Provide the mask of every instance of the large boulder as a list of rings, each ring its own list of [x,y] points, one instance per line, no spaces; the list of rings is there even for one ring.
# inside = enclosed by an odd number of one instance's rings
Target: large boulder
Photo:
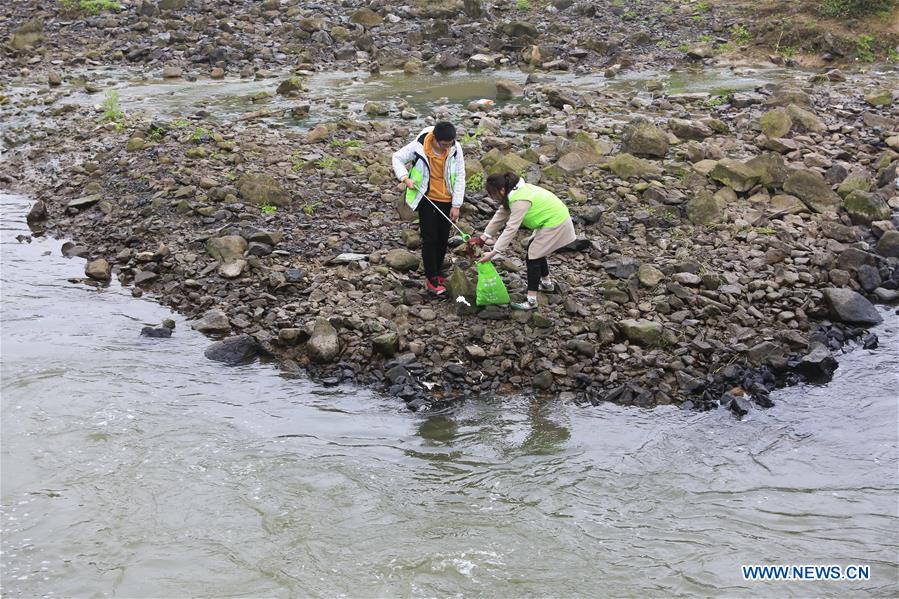
[[[787,108],[787,112],[793,123],[793,128],[804,132],[821,133],[825,132],[827,128],[823,121],[816,115],[810,111],[800,107],[795,104],[790,104]]]
[[[637,178],[651,178],[660,176],[661,171],[658,165],[630,154],[624,153],[615,156],[609,160],[608,165],[612,172],[617,176],[624,179]]]
[[[673,134],[680,139],[684,139],[701,141],[715,134],[714,130],[703,122],[683,119],[671,118],[668,122],[670,128]]]
[[[350,22],[362,25],[367,28],[371,28],[380,25],[383,21],[383,17],[369,8],[361,8],[353,13],[350,17]]]
[[[664,330],[661,324],[655,322],[642,319],[638,320],[630,319],[619,321],[618,326],[628,340],[639,345],[650,346],[657,345],[663,340]]]
[[[274,177],[265,173],[249,173],[242,176],[238,182],[238,188],[242,198],[256,205],[260,205],[269,204],[279,206],[289,205],[290,201],[290,196],[288,193]]]
[[[886,231],[881,237],[876,246],[876,251],[881,255],[887,257],[899,258],[899,231],[891,230],[893,231]]]
[[[23,50],[33,46],[43,39],[43,21],[39,18],[35,17],[27,21],[14,32],[9,41],[9,46],[15,50]]]
[[[890,219],[891,209],[880,195],[859,190],[854,190],[843,201],[843,207],[849,215],[854,224],[862,224],[869,225],[875,221]]]
[[[882,323],[882,318],[873,305],[867,299],[851,289],[835,288],[830,288],[822,291],[833,318],[843,322],[853,324],[872,325]]]
[[[395,355],[399,348],[399,334],[395,331],[389,331],[372,338],[372,346],[374,351],[386,357],[391,357]]]
[[[476,293],[476,287],[461,268],[454,266],[450,275],[445,281],[444,285],[447,290],[447,295],[450,300],[454,301],[461,296],[471,303],[474,301]]]
[[[701,190],[686,203],[686,213],[690,222],[695,225],[704,225],[723,221],[725,214],[726,203],[722,197],[718,194],[714,195],[707,190]]]
[[[759,174],[752,168],[741,162],[731,159],[722,159],[715,166],[709,174],[710,178],[727,186],[737,192],[745,192],[753,188],[759,180]]]
[[[241,259],[248,246],[247,242],[243,237],[236,235],[229,235],[227,236],[209,238],[206,243],[206,250],[209,255],[215,259],[224,262],[230,262]]]
[[[319,363],[325,363],[333,361],[338,355],[340,350],[339,338],[336,330],[326,318],[318,317],[315,322],[312,334],[306,345],[306,348],[310,358]]]
[[[792,128],[792,120],[786,109],[779,107],[771,110],[760,117],[759,122],[762,131],[768,138],[781,138],[786,136]]]
[[[231,326],[228,317],[222,310],[217,309],[213,309],[208,311],[198,320],[192,323],[192,328],[202,333],[209,334],[221,334],[230,332]]]
[[[664,131],[647,121],[639,120],[626,125],[622,133],[622,152],[638,156],[666,157],[669,145],[668,136]]]
[[[835,211],[839,208],[841,201],[839,195],[834,192],[824,179],[822,175],[816,171],[805,169],[800,169],[792,173],[785,182],[783,187],[784,191],[799,198],[812,210],[819,213],[830,211]]]
[[[773,152],[765,152],[760,155],[746,161],[746,165],[754,171],[759,177],[758,182],[767,187],[778,187],[782,186],[788,175],[789,171],[781,155]]]
[[[207,348],[204,352],[205,357],[214,361],[222,362],[228,365],[236,365],[248,363],[264,352],[262,346],[251,335],[245,334],[233,336],[214,343]]]
[[[417,269],[419,265],[420,261],[419,257],[415,254],[403,249],[395,249],[388,252],[385,258],[386,264],[392,269],[403,272]]]
[[[506,79],[496,81],[496,95],[497,99],[508,99],[520,97],[524,95],[524,88],[516,82]]]
[[[487,169],[488,174],[511,172],[515,173],[521,176],[525,174],[529,168],[534,166],[533,163],[513,153],[507,153],[491,164]]]
[[[111,277],[111,267],[107,260],[100,258],[86,263],[85,273],[89,278],[100,281],[109,281]]]

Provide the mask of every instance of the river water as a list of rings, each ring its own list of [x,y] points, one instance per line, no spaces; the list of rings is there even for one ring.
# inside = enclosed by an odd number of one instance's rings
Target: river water
[[[842,357],[835,379],[828,387],[801,386],[774,394],[776,406],[739,422],[726,411],[695,413],[669,408],[649,411],[606,405],[588,408],[522,397],[467,402],[445,413],[411,414],[398,402],[355,387],[324,388],[301,378],[286,378],[270,363],[229,368],[202,358],[208,340],[152,300],[137,300],[116,284],[103,290],[67,280],[83,276],[84,261],[61,257],[59,239],[15,240],[26,233],[27,198],[5,195],[2,199],[2,346],[2,457],[0,521],[3,595],[11,597],[63,596],[120,597],[231,596],[655,596],[724,594],[731,596],[844,596],[848,593],[899,594],[899,439],[896,390],[899,385],[899,317],[885,309],[878,351],[856,350]],[[740,565],[757,563],[871,565],[869,582],[744,582]],[[139,328],[170,316],[178,322],[172,339],[142,339]]]

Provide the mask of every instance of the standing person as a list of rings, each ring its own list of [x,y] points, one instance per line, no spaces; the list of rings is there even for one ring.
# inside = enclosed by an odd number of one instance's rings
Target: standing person
[[[479,262],[487,262],[507,249],[521,226],[534,231],[528,242],[527,261],[527,300],[522,303],[512,303],[511,308],[519,310],[533,310],[537,308],[537,291],[555,291],[555,284],[549,276],[547,256],[556,250],[576,240],[576,234],[567,207],[558,197],[548,190],[525,182],[512,172],[488,176],[486,189],[490,197],[501,204],[488,225],[483,236],[470,238],[469,244],[482,245],[502,231],[491,250],[483,255]]]
[[[395,175],[406,185],[405,200],[409,207],[418,212],[422,242],[422,257],[426,279],[425,284],[427,291],[435,295],[443,295],[446,291],[441,270],[447,249],[450,221],[456,222],[459,217],[465,191],[465,165],[461,145],[456,142],[456,129],[451,123],[443,121],[421,131],[414,140],[393,154],[392,162]]]

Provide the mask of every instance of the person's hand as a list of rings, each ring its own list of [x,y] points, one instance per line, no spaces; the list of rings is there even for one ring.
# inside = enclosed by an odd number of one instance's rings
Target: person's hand
[[[450,217],[451,221],[456,222],[457,222],[460,216],[460,208],[456,206],[452,207],[450,213]]]
[[[479,259],[479,263],[482,263],[490,261],[497,255],[497,251],[491,251],[486,253]]]
[[[487,240],[482,236],[473,236],[469,238],[467,243],[472,246],[483,246]]]
[[[416,187],[415,182],[408,177],[403,178],[403,182],[408,189],[413,189]]]

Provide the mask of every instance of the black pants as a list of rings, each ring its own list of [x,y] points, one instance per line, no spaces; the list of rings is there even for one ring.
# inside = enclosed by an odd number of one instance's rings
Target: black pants
[[[429,200],[422,198],[418,208],[422,246],[422,259],[426,276],[429,280],[440,275],[448,244],[448,237],[451,225],[448,219],[452,205],[448,202],[437,202],[432,204]],[[447,218],[438,214],[438,210],[444,214]]]
[[[532,260],[530,259],[526,259],[527,272],[527,283],[528,291],[538,291],[541,277],[547,277],[549,274],[548,263],[546,257]]]

